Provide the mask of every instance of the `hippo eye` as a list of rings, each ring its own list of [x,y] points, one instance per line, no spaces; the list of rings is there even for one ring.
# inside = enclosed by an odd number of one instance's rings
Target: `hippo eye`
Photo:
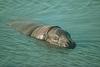
[[[54,40],[58,40],[59,38],[58,37],[54,37]]]

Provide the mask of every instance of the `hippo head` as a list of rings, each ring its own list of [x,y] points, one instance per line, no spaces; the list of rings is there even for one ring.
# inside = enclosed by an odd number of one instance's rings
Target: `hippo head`
[[[69,33],[63,30],[59,27],[55,27],[51,29],[48,33],[47,41],[51,44],[53,44],[61,47],[74,48],[76,46],[74,41],[72,39]]]

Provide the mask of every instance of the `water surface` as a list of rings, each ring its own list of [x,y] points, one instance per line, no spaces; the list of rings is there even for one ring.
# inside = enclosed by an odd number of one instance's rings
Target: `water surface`
[[[100,67],[100,0],[0,0],[0,67],[43,67]],[[11,20],[12,19],[23,19],[28,20],[39,21],[42,23],[57,25],[61,26],[64,29],[69,32],[77,44],[76,48],[75,49],[57,48],[53,48],[46,46],[46,43],[37,40],[26,36],[21,34],[8,26],[7,25],[7,21]]]

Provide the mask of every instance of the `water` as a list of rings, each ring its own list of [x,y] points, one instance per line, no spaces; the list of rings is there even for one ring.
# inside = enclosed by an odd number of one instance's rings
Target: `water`
[[[0,67],[43,67],[100,67],[100,24],[100,0],[0,0]],[[21,34],[8,26],[7,25],[7,21],[11,20],[12,19],[22,19],[29,20],[38,21],[42,23],[57,25],[61,26],[64,29],[69,32],[77,44],[76,48],[75,49],[57,48],[48,47],[45,42],[42,42],[32,38],[26,36]]]

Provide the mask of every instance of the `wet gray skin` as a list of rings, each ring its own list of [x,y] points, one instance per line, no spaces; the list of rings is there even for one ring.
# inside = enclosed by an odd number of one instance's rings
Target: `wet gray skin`
[[[60,28],[55,28],[51,29],[48,33],[47,41],[51,44],[54,44],[61,47],[74,48],[76,45],[74,41],[72,39],[69,33],[65,31]]]
[[[50,27],[49,31],[45,32],[41,32],[41,30],[40,29],[37,31],[40,31],[40,33],[36,33],[38,32],[34,33],[33,33],[35,29],[37,30],[36,28],[38,27],[42,28],[44,27],[41,27],[41,25],[33,23],[21,23],[21,21],[12,21],[14,22],[9,25],[12,27],[13,27],[18,31],[24,34],[32,37],[32,35],[36,34],[38,35],[33,36],[36,38],[41,35],[39,34],[42,33],[44,33],[44,39],[43,37],[42,40],[44,40],[50,43],[51,44],[57,45],[57,46],[61,47],[74,48],[75,46],[75,44],[71,37],[69,33],[63,30],[61,30],[63,29],[58,26],[46,26],[48,27],[46,28],[43,29],[47,30],[47,28]],[[42,39],[40,38],[37,39]],[[24,22],[23,20],[22,22]]]

